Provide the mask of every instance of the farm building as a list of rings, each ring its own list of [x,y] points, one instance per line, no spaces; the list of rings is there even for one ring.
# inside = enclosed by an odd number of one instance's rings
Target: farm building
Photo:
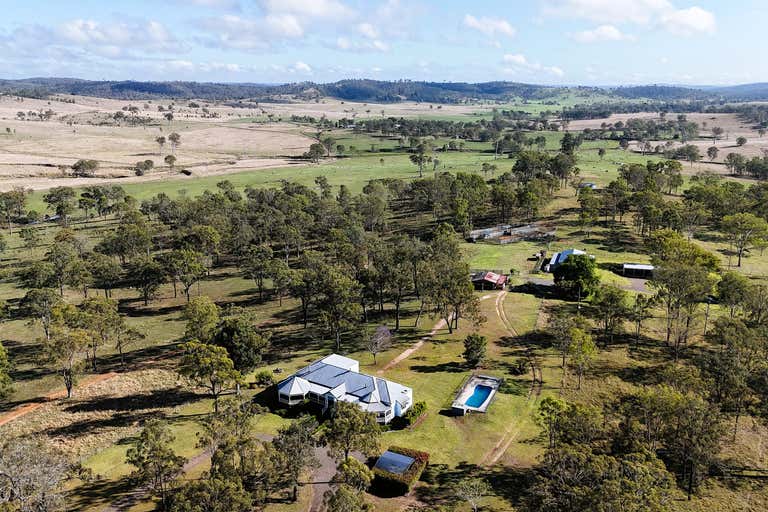
[[[548,226],[541,224],[531,224],[515,227],[505,224],[487,228],[470,231],[467,241],[473,242],[484,241],[492,241],[502,244],[515,242],[521,240],[539,240],[549,238],[553,238],[555,234],[555,230]]]
[[[375,414],[378,423],[387,424],[394,418],[404,415],[413,403],[412,389],[384,379],[360,373],[358,361],[335,354],[332,354],[300,370],[277,385],[278,399],[280,403],[290,406],[301,404],[306,400],[321,407],[323,412],[328,411],[336,401],[355,403],[364,411]]]
[[[468,240],[473,241],[489,239],[496,239],[508,234],[512,226],[506,224],[504,225],[499,225],[489,228],[481,229],[470,231]]]
[[[654,265],[646,264],[638,264],[626,263],[622,265],[622,275],[626,277],[635,278],[650,279],[653,277],[653,273],[655,269]]]
[[[570,256],[575,255],[584,255],[588,253],[577,249],[567,249],[565,250],[554,254],[547,265],[545,267],[545,271],[550,272],[554,271],[555,268],[567,260]]]
[[[471,279],[475,289],[484,290],[503,289],[508,280],[508,276],[488,271],[482,271],[471,274]]]

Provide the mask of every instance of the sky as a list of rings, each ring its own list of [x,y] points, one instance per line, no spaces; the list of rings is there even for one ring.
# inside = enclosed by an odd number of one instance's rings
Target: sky
[[[273,83],[312,81],[327,82],[348,78],[395,79],[477,82],[500,80],[545,84],[590,85],[642,84],[731,84],[768,81],[767,38],[763,37],[768,23],[768,0],[753,0],[375,0],[0,0],[0,79],[49,76],[104,80],[180,80]]]

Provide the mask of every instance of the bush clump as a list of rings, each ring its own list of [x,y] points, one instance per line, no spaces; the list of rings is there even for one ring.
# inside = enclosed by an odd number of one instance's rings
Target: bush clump
[[[427,408],[427,404],[423,401],[419,401],[414,404],[406,413],[404,417],[407,422],[407,426],[414,424],[422,415],[426,413]]]
[[[373,471],[374,475],[374,479],[373,486],[379,494],[394,496],[408,494],[429,463],[429,453],[402,447],[392,446],[386,450],[391,452],[396,453],[410,457],[415,460],[408,470],[401,474],[390,473],[379,468],[374,467]]]
[[[259,386],[263,387],[267,387],[275,384],[276,380],[273,374],[268,370],[261,370],[255,374],[254,382]]]
[[[504,379],[501,383],[498,390],[500,393],[514,395],[524,395],[526,392],[526,390],[519,382],[508,379]]]

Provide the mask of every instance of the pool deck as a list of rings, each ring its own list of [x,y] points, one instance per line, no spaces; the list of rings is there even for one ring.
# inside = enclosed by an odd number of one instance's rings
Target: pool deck
[[[496,394],[501,383],[501,379],[495,377],[484,375],[472,375],[461,388],[452,405],[452,411],[458,415],[464,415],[470,412],[478,412],[485,413]],[[477,386],[486,386],[492,389],[483,403],[475,407],[466,404],[468,400],[474,393]]]

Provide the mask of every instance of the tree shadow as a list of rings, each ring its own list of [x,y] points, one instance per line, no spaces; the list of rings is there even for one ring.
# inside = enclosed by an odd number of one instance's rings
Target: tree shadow
[[[12,380],[19,382],[40,379],[40,378],[54,374],[53,370],[40,364],[39,358],[42,350],[41,344],[37,343],[23,343],[13,340],[3,341],[3,345],[7,352],[9,360],[13,363],[10,373]]]
[[[491,468],[487,468],[461,461],[454,469],[444,464],[430,464],[422,475],[421,479],[426,485],[417,486],[413,492],[414,497],[428,506],[430,510],[445,507],[451,509],[456,505],[457,498],[454,492],[455,486],[463,480],[471,478],[478,478],[487,482],[496,496],[507,502],[510,507],[518,507],[522,502],[525,490],[529,488],[533,479],[533,469],[521,468],[497,465]]]
[[[420,373],[462,373],[468,371],[470,368],[459,362],[450,361],[450,362],[441,363],[433,365],[417,365],[411,366],[411,370]]]
[[[132,411],[109,415],[111,416],[104,418],[88,419],[74,422],[58,427],[52,427],[43,431],[47,436],[58,437],[72,437],[104,431],[116,428],[132,426],[136,424],[140,424],[149,419],[164,416],[156,411],[146,411],[139,413]]]
[[[178,388],[158,389],[144,393],[122,397],[103,397],[75,403],[64,408],[64,411],[71,413],[96,412],[112,411],[127,412],[152,409],[161,405],[165,407],[176,407],[193,401],[199,398],[197,394],[190,391]]]
[[[102,479],[100,475],[94,475],[94,479],[84,482],[77,486],[77,492],[68,494],[67,503],[71,510],[84,510],[101,501],[110,502],[117,500],[129,498],[131,492],[135,491],[135,487],[129,478],[123,478],[116,480]]]
[[[165,344],[150,346],[124,352],[123,360],[125,364],[121,364],[120,354],[112,354],[102,355],[97,358],[97,366],[100,372],[119,372],[134,367],[141,366],[142,369],[176,369],[177,366],[173,360],[176,357],[181,353],[177,342],[173,341]]]
[[[554,285],[534,282],[530,282],[530,281],[510,288],[510,292],[531,295],[540,299],[551,299],[557,297],[556,289]]]

